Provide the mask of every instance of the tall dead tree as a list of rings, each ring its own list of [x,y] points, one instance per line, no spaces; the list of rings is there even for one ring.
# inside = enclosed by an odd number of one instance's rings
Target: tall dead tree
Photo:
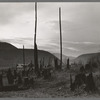
[[[23,67],[24,71],[23,72],[24,74],[22,75],[26,76],[25,65],[25,53],[24,44],[23,46]]]
[[[69,61],[69,57],[67,60],[67,69],[70,69]]]
[[[24,45],[23,46],[23,65],[25,65],[25,56]]]
[[[35,1],[35,29],[34,42],[34,61],[35,71],[37,75],[39,75],[39,71],[38,62],[38,52],[37,48],[36,39],[37,27],[37,3]]]
[[[60,34],[60,70],[62,67],[62,34],[61,21],[61,8],[59,8],[59,22]]]
[[[55,56],[54,61],[55,69],[58,70],[59,69],[58,62],[57,58]]]

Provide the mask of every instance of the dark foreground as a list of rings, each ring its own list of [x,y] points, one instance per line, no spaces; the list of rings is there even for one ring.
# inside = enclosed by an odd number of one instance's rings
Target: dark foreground
[[[100,92],[98,91],[93,93],[90,92],[88,93],[82,89],[81,88],[81,87],[73,92],[70,89],[70,75],[69,73],[65,71],[60,71],[62,72],[56,72],[52,74],[52,78],[48,80],[43,80],[45,79],[41,78],[36,79],[35,83],[33,88],[30,88],[26,90],[14,91],[0,92],[0,97],[9,97],[11,98],[16,97],[20,97],[18,98],[22,97],[35,98],[55,98],[59,97],[63,98],[70,97],[100,97]],[[98,89],[99,90],[99,86]]]

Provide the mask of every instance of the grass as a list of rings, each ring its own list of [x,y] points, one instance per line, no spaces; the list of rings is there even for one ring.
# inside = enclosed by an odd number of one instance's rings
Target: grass
[[[0,97],[11,97],[9,98],[17,97],[21,97],[36,98],[55,98],[59,97],[60,98],[75,97],[100,97],[100,93],[99,92],[97,93],[88,93],[83,90],[82,87],[81,87],[74,92],[73,93],[70,89],[70,72],[72,73],[73,79],[74,81],[74,76],[76,73],[72,70],[70,71],[54,71],[52,74],[52,78],[49,80],[45,80],[42,78],[40,78],[36,79],[34,86],[34,88],[31,88],[27,90],[19,91],[2,92],[0,92]],[[94,79],[96,83],[96,85],[100,87],[100,74],[96,73],[94,73]],[[98,78],[98,82],[97,79],[97,77]],[[98,77],[97,76],[98,74]]]

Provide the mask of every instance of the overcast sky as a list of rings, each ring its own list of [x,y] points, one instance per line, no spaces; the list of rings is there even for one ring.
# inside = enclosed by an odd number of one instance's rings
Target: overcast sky
[[[38,19],[37,36],[37,40],[38,48],[44,50],[55,53],[59,53],[59,35],[58,12],[58,8],[61,7],[62,13],[62,24],[63,44],[63,54],[70,56],[78,56],[81,54],[87,53],[98,52],[100,51],[100,3],[94,2],[89,2],[84,3],[80,2],[78,3],[74,2],[70,3],[70,2],[59,3],[57,2],[49,3],[40,2],[42,3],[38,3]],[[25,48],[33,48],[34,25],[34,3],[30,2],[32,3],[25,2],[27,3],[23,3],[19,2],[21,3],[0,3],[0,41],[2,41],[10,43],[19,48],[23,48],[22,47],[24,44]]]

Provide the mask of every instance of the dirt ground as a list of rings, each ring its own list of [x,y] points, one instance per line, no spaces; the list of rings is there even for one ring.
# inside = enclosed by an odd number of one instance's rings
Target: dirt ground
[[[61,98],[74,97],[100,97],[99,93],[88,93],[82,90],[80,91],[81,90],[77,90],[74,92],[70,91],[70,79],[69,81],[70,77],[69,79],[70,74],[69,73],[65,71],[60,71],[62,72],[56,72],[52,74],[52,78],[49,80],[45,80],[42,78],[38,78],[35,83],[34,88],[31,88],[27,90],[17,91],[16,91],[0,92],[0,97],[6,98],[7,97],[14,98],[18,97],[16,98],[21,98],[25,97],[30,98],[59,98],[57,97]]]

